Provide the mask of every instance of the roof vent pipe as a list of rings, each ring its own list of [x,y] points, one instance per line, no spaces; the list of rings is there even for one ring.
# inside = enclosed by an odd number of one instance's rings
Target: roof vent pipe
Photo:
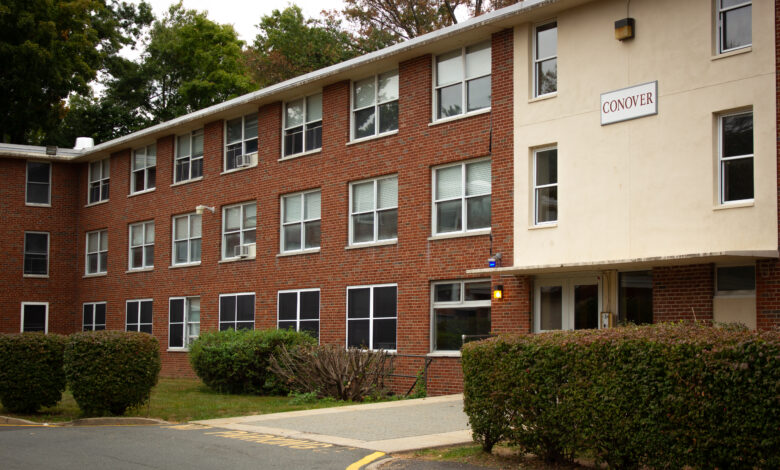
[[[76,150],[88,149],[94,147],[94,139],[90,137],[77,137],[74,148]]]

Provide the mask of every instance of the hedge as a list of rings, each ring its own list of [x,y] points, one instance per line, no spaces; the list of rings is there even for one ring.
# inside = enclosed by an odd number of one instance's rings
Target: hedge
[[[63,352],[65,345],[65,337],[55,334],[29,333],[19,334],[0,334],[0,401],[6,410],[17,413],[33,413],[42,407],[55,406],[60,400],[66,384],[63,368]]]
[[[74,334],[69,337],[64,354],[64,366],[69,388],[83,413],[87,415],[98,415],[107,414],[122,415],[128,408],[140,405],[148,400],[152,388],[156,385],[161,366],[158,340],[147,333],[110,331],[98,331]]]
[[[306,333],[289,330],[231,330],[201,333],[200,337],[191,344],[189,358],[195,372],[207,386],[218,392],[236,394],[283,394],[289,391],[285,383],[269,370],[269,359],[283,344],[290,351],[303,344],[317,344],[316,340]]]
[[[464,374],[464,404],[475,438],[487,450],[501,440],[551,461],[567,461],[579,456],[591,456],[613,468],[685,468],[780,468],[780,332],[755,332],[711,327],[698,324],[664,324],[651,326],[499,337],[463,346],[462,358]]]

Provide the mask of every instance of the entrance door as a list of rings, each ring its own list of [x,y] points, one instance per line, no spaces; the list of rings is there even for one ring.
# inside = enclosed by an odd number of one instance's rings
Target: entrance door
[[[575,277],[548,279],[539,279],[535,282],[534,311],[535,315],[534,328],[537,332],[554,330],[593,329],[600,327],[598,320],[600,308],[600,286],[598,276],[579,276]]]

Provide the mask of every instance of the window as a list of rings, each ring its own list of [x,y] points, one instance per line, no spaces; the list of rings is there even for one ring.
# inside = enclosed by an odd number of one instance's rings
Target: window
[[[433,284],[432,290],[434,341],[433,350],[438,351],[459,351],[463,344],[462,335],[485,336],[490,335],[491,323],[491,284],[489,280],[479,280],[475,281],[462,281],[438,282]]]
[[[153,305],[152,299],[143,299],[141,300],[128,300],[126,303],[126,331],[144,332],[150,334],[152,333]]]
[[[51,200],[50,188],[51,182],[51,163],[28,161],[26,167],[26,204],[31,205],[51,205]]]
[[[24,266],[23,271],[24,275],[43,276],[48,276],[48,270],[49,234],[44,232],[25,232],[24,247]]]
[[[397,175],[363,182],[352,183],[350,187],[351,207],[350,244],[370,243],[380,241],[393,240],[397,239],[397,228],[398,182]]]
[[[129,264],[129,269],[141,269],[153,267],[154,261],[154,234],[155,226],[152,220],[147,222],[139,223],[130,225]]]
[[[255,244],[256,228],[256,203],[252,202],[239,205],[231,206],[223,208],[223,259],[237,258],[241,256],[241,246]]]
[[[201,215],[193,214],[178,216],[173,218],[173,264],[177,265],[195,263],[201,262]]]
[[[321,194],[319,190],[282,196],[282,252],[316,249],[320,248],[321,222],[320,218]]]
[[[174,297],[169,299],[169,348],[188,348],[192,341],[198,338],[200,329],[200,297]]]
[[[539,225],[557,222],[557,148],[548,148],[534,151],[534,224]]]
[[[397,285],[378,285],[374,286],[351,287],[347,288],[347,346],[365,348],[376,350],[382,349],[389,350],[396,350],[397,302]]]
[[[550,22],[536,27],[534,37],[534,96],[537,97],[557,92],[557,22]]]
[[[491,160],[481,160],[479,161],[441,167],[434,170],[434,234],[485,229],[490,228],[491,208]]]
[[[89,163],[89,188],[88,203],[93,204],[102,201],[108,200],[109,196],[110,161],[109,158],[102,160]]]
[[[315,338],[319,337],[320,293],[319,289],[304,289],[300,290],[279,291],[278,295],[278,329],[286,329],[290,328],[296,331],[305,331]]]
[[[258,128],[257,113],[247,115],[226,122],[225,172],[227,171],[250,166],[252,162],[251,155],[256,155],[258,148]]]
[[[174,183],[182,182],[202,177],[203,171],[204,137],[203,130],[199,129],[188,134],[177,137],[174,177]]]
[[[750,46],[752,42],[752,2],[749,0],[716,0],[717,4],[718,18],[718,39],[719,43],[718,48],[721,53],[745,47]]]
[[[83,331],[91,331],[106,330],[106,302],[92,302],[83,304]]]
[[[220,295],[220,308],[219,327],[220,331],[231,329],[239,330],[244,329],[254,329],[254,321],[255,297],[254,293],[246,293],[244,294],[228,294]]]
[[[398,72],[397,70],[359,81],[353,83],[352,115],[353,121],[352,139],[360,139],[393,131],[398,129],[398,103],[399,91]]]
[[[154,189],[156,181],[156,145],[150,145],[133,151],[131,185],[131,194]]]
[[[48,332],[48,302],[22,302],[21,307],[21,332]]]
[[[322,94],[317,94],[290,102],[285,104],[284,129],[283,156],[285,157],[322,148]]]
[[[101,231],[87,232],[86,264],[86,273],[87,275],[107,272],[107,252],[108,234],[107,230],[99,230]]]
[[[435,119],[441,119],[491,107],[491,46],[490,41],[442,54],[436,58]]]
[[[753,161],[753,116],[752,112],[719,116],[720,144],[719,158],[720,184],[720,200],[722,204],[739,201],[752,200],[754,196]]]
[[[716,271],[716,291],[718,295],[754,294],[756,289],[755,266],[734,266],[730,267],[718,267]]]
[[[653,313],[652,300],[653,296],[652,281],[652,271],[638,271],[636,272],[629,272],[619,273],[619,289],[618,293],[619,313],[619,319],[620,323],[649,324],[653,322]]]

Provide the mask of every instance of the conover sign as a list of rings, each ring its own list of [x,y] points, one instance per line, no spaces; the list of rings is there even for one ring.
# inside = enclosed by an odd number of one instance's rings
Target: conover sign
[[[657,81],[637,85],[619,90],[609,92],[601,94],[601,125],[605,125],[646,116],[657,114]]]

